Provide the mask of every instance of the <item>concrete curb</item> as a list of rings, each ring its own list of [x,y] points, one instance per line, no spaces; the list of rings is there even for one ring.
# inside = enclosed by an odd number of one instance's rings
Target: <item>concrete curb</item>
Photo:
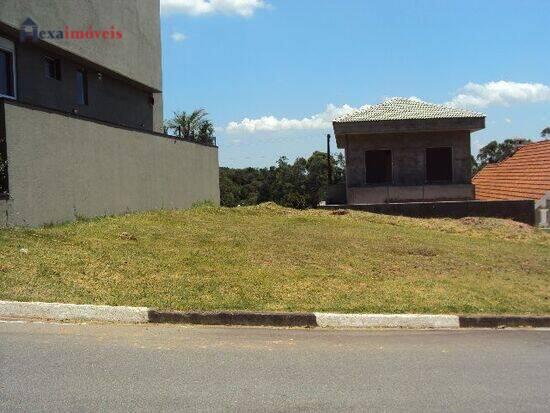
[[[195,312],[163,311],[145,307],[136,307],[30,302],[0,301],[0,317],[15,318],[33,318],[62,321],[67,320],[106,321],[128,323],[163,323],[188,324],[293,327],[357,328],[394,328],[427,329],[477,328],[526,327],[550,327],[550,316],[492,315],[460,315],[406,314],[357,314],[260,312],[230,311]]]
[[[55,303],[0,301],[0,317],[21,318],[37,318],[51,320],[70,320],[105,321],[131,323],[140,323],[149,321],[148,314],[148,308],[144,307],[131,307],[99,305],[87,305]]]
[[[286,327],[318,327],[314,313],[292,313],[272,312],[268,313],[260,312],[229,311],[209,312],[189,312],[161,311],[149,309],[149,321],[153,323],[169,323],[192,324],[221,325],[269,326]]]
[[[460,328],[459,317],[455,315],[440,315],[418,314],[346,314],[324,313],[315,313],[318,327],[352,328]]]
[[[498,315],[494,316],[488,315],[465,315],[459,317],[460,325],[461,328],[492,328],[515,327],[550,327],[550,316],[532,316],[510,315]]]

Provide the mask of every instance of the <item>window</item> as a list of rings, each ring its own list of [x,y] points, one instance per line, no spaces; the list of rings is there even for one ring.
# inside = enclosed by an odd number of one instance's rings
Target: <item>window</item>
[[[366,180],[366,184],[371,184],[392,183],[392,158],[390,150],[371,150],[365,152]]]
[[[15,65],[14,56],[14,47],[12,42],[0,37],[0,97],[15,97],[15,80],[14,63]]]
[[[61,66],[60,61],[61,60],[48,57],[45,57],[45,71],[46,77],[57,80],[61,80]]]
[[[76,103],[80,105],[88,105],[88,90],[87,73],[83,70],[77,70],[76,75]]]
[[[447,182],[452,182],[452,149],[449,147],[442,147],[440,148],[430,148],[426,149],[426,179],[428,183]]]

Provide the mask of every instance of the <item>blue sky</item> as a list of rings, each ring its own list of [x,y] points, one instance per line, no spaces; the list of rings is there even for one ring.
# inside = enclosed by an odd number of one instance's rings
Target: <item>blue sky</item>
[[[331,133],[330,120],[336,115],[367,104],[376,104],[388,97],[413,96],[429,102],[452,104],[487,113],[487,129],[472,134],[472,149],[474,153],[489,140],[520,136],[536,139],[543,128],[550,125],[550,24],[550,1],[478,1],[439,1],[435,0],[395,1],[333,0],[161,0],[164,108],[165,118],[177,110],[207,109],[215,123],[220,153],[220,165],[235,167],[272,165],[283,154],[291,159],[324,149],[326,133]]]

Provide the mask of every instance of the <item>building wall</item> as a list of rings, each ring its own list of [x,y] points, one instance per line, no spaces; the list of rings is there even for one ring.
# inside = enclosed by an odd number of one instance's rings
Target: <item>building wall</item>
[[[27,107],[20,104],[5,102],[4,106],[9,178],[9,201],[0,201],[0,215],[7,213],[7,220],[0,219],[0,224],[32,226],[70,221],[78,217],[90,217],[164,208],[186,208],[197,202],[209,200],[219,205],[218,148],[182,141],[178,141],[150,133],[130,130]]]
[[[432,147],[452,147],[453,159],[453,184],[469,184],[471,179],[470,136],[469,131],[454,131],[452,132],[435,132],[363,135],[349,135],[345,137],[346,178],[348,187],[359,187],[366,186],[365,151],[379,149],[388,149],[392,151],[393,179],[395,185],[422,185],[426,183],[425,168],[425,149]]]
[[[18,29],[27,16],[34,20],[42,30],[62,29],[66,25],[72,28],[85,30],[91,25],[96,29],[108,29],[113,25],[118,29],[123,31],[123,38],[119,41],[88,41],[58,40],[45,40],[60,47],[155,89],[161,90],[160,8],[159,10],[159,0],[7,0],[1,0],[0,5],[0,21]]]
[[[7,226],[8,208],[9,207],[8,200],[0,199],[0,228]]]
[[[0,132],[0,197],[1,199],[8,190],[7,173],[7,160],[5,139],[2,137],[2,133]],[[0,131],[4,130],[3,129],[3,123],[0,119]],[[0,117],[2,117],[2,113],[0,110]]]
[[[47,42],[62,49],[80,56],[94,63],[107,68],[116,73],[140,83],[159,92],[162,88],[161,65],[160,20],[159,0],[1,0],[0,5],[0,22],[18,30],[23,21],[28,17],[34,20],[42,30],[60,30],[66,25],[74,29],[85,30],[90,26],[97,30],[108,29],[113,26],[124,33],[121,40],[113,41],[89,40],[84,41],[66,40],[44,40]],[[157,103],[154,108],[155,130],[162,131],[162,95],[160,94],[154,98]]]
[[[84,67],[69,58],[45,50],[30,43],[18,43],[16,49],[17,99],[24,103],[42,106],[67,112],[71,112],[75,109],[82,115],[89,117],[135,128],[142,128],[153,131],[153,113],[152,94],[106,74],[86,68],[88,84],[88,105],[76,105],[76,71]],[[45,56],[59,59],[61,70],[61,80],[47,78],[45,68]]]

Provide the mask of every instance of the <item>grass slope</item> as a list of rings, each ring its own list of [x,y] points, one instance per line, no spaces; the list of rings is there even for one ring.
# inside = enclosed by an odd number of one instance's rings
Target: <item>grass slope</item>
[[[0,230],[0,299],[151,306],[166,309],[233,309],[301,311],[457,313],[550,313],[550,234],[513,222],[493,219],[427,220],[384,216],[361,212],[338,215],[319,210],[299,211],[264,204],[256,207],[225,208],[201,207],[183,211],[163,211],[104,218],[46,228]]]

